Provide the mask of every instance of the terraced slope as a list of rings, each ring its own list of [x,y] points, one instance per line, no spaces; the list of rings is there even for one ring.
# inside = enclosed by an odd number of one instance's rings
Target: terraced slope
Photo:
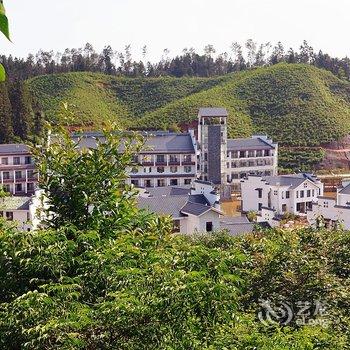
[[[204,106],[217,106],[226,107],[229,112],[229,136],[245,136],[259,132],[267,134],[284,145],[293,146],[317,146],[341,138],[350,132],[350,83],[343,81],[326,71],[308,65],[280,64],[274,66],[213,78],[166,78],[144,79],[118,78],[92,73],[75,73],[37,77],[27,82],[31,91],[37,97],[50,120],[56,122],[61,122],[60,105],[64,101],[70,105],[74,115],[73,124],[86,124],[96,127],[108,120],[114,120],[124,127],[151,127],[160,129],[195,121],[198,108]]]

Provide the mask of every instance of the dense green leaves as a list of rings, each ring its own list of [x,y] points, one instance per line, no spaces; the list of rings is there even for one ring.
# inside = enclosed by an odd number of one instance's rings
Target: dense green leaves
[[[1,0],[0,3],[0,31],[5,35],[8,40],[10,40],[9,27],[8,19],[6,15],[5,10],[3,3],[3,0]]]
[[[345,349],[349,340],[349,278],[347,257],[349,233],[306,230],[284,232],[273,231],[235,238],[219,234],[197,238],[170,236],[170,227],[159,233],[157,222],[150,221],[146,232],[115,232],[113,239],[105,237],[98,232],[63,229],[20,234],[2,225],[0,239],[0,347],[8,349],[151,349],[240,349],[286,350],[291,349]],[[287,327],[265,326],[257,318],[260,298],[268,298],[273,302],[283,299],[287,302],[321,300],[330,307],[327,316],[328,326],[314,324],[299,326],[292,323]]]

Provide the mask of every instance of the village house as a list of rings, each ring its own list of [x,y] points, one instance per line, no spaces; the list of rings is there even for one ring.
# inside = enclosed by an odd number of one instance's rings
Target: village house
[[[306,215],[308,210],[312,210],[312,203],[316,201],[318,196],[323,196],[323,183],[315,176],[310,174],[300,173],[301,174],[274,176],[258,176],[250,175],[241,181],[242,212],[248,212],[253,211],[265,215],[264,221],[271,221],[271,219],[289,213],[302,216]]]
[[[4,218],[5,220],[13,223],[19,230],[24,231],[30,231],[39,228],[41,221],[42,216],[39,211],[41,207],[41,191],[37,190],[34,195],[30,196],[9,196],[0,198],[0,217]]]
[[[28,146],[24,144],[0,144],[0,182],[3,188],[12,195],[21,196],[28,196],[33,195],[36,189],[38,181],[38,176],[36,172],[34,162]]]
[[[331,228],[336,227],[340,225],[346,229],[350,230],[350,182],[344,182],[342,187],[337,190],[337,194],[336,198],[321,196],[318,197],[317,201],[313,203],[312,208],[308,211],[307,216],[309,223],[314,226],[321,220],[323,221],[326,227]]]

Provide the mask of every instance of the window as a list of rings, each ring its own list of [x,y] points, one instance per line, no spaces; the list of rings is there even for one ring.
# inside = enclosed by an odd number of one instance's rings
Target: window
[[[10,193],[11,192],[11,188],[9,184],[7,184],[3,185],[3,187],[4,191]]]
[[[245,158],[246,156],[246,152],[244,151],[240,151],[239,154],[240,159],[241,158]]]
[[[211,222],[206,222],[206,232],[212,232],[213,230],[213,223]]]
[[[323,204],[324,208],[328,208],[328,202],[324,202]]]
[[[312,190],[312,197],[316,196],[315,195],[315,190]]]
[[[134,174],[138,173],[138,168],[137,167],[133,167],[131,170],[131,173]]]
[[[289,199],[290,197],[290,191],[286,191],[286,199]]]
[[[165,180],[163,179],[158,179],[157,182],[158,187],[165,187]]]
[[[183,158],[183,162],[192,162],[192,160],[191,155],[184,155]]]
[[[10,173],[8,172],[3,172],[3,179],[5,180],[9,180],[10,178]]]
[[[144,182],[144,186],[147,187],[153,187],[151,180],[145,180]]]
[[[27,173],[27,177],[30,178],[34,178],[35,176],[35,171],[33,170],[28,170]]]
[[[173,163],[178,163],[179,161],[179,159],[177,155],[170,155],[170,162]]]
[[[307,190],[307,197],[311,197],[311,190]]]
[[[26,156],[25,159],[25,163],[26,165],[31,164],[32,164],[32,157],[30,156]]]
[[[231,164],[232,169],[233,168],[237,168],[238,166],[238,162],[236,161],[232,161]]]
[[[263,151],[261,150],[257,150],[256,153],[256,157],[262,157],[263,155]]]
[[[270,156],[270,151],[269,150],[265,150],[264,153],[265,156]]]
[[[164,173],[165,170],[164,167],[157,167],[157,172],[160,173]]]
[[[234,181],[234,179],[239,179],[239,174],[237,173],[233,173],[232,172],[231,177]]]
[[[13,164],[16,165],[20,165],[20,157],[14,157],[13,160]]]
[[[23,187],[22,184],[16,184],[15,187],[15,192],[22,192],[23,191]]]
[[[276,189],[274,192],[275,197],[276,196],[278,195],[278,191]]]
[[[184,179],[184,184],[187,185],[191,185],[191,181],[192,183],[191,179]]]
[[[308,183],[306,181],[303,186],[305,187],[303,188],[307,188],[308,187]]]
[[[207,161],[208,159],[208,154],[206,153],[204,153],[204,160]]]
[[[228,161],[227,163],[227,169],[231,168],[230,167],[230,163]]]
[[[131,184],[135,186],[135,187],[139,187],[139,180],[131,180]]]
[[[304,190],[301,190],[300,193],[300,198],[304,198]]]
[[[258,198],[261,199],[262,197],[262,189],[260,188],[257,189],[258,193]]]
[[[185,166],[184,168],[184,172],[187,173],[191,173],[192,169],[192,167],[190,166]]]
[[[6,219],[10,221],[13,221],[13,212],[6,212]]]
[[[249,150],[248,153],[248,157],[250,157],[250,158],[255,156],[255,152],[253,150]]]
[[[262,203],[258,203],[258,211],[261,211],[263,206],[263,204]]]
[[[176,179],[170,179],[170,186],[177,186],[178,184],[178,180]]]
[[[288,205],[284,204],[282,206],[282,212],[285,212],[283,213],[287,212],[287,206]]]
[[[175,233],[179,233],[180,231],[180,220],[174,220],[173,223],[173,232]]]
[[[8,158],[6,157],[2,158],[1,159],[1,164],[4,165],[8,165]]]
[[[151,173],[152,172],[152,168],[150,167],[146,167],[148,168],[144,168],[144,173],[148,173],[146,172]]]
[[[22,171],[16,171],[15,173],[15,177],[17,180],[22,179]]]
[[[163,155],[157,155],[156,158],[156,162],[159,163],[165,163],[165,156]]]
[[[27,191],[34,191],[34,183],[27,183]]]
[[[231,158],[238,158],[238,151],[232,151],[231,154]]]
[[[170,172],[173,173],[177,173],[178,169],[177,166],[171,166],[170,168]]]
[[[133,161],[132,159],[133,163],[134,163],[138,164],[139,160],[139,159],[138,155],[134,155],[133,157]]]

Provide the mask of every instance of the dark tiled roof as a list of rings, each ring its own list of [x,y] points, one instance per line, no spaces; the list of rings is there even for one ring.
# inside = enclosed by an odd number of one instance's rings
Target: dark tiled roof
[[[224,108],[200,108],[199,111],[199,115],[203,117],[227,117],[228,115],[228,113],[226,109]]]
[[[185,188],[173,187],[165,187],[161,188],[155,188],[149,189],[150,197],[138,197],[138,207],[141,209],[145,209],[160,214],[173,216],[175,218],[190,214],[198,216],[214,208],[212,208],[204,195],[200,194],[194,195],[189,194],[190,190]]]
[[[250,150],[268,150],[273,149],[276,147],[274,146],[265,139],[258,137],[252,137],[252,138],[230,139],[227,140],[227,150],[229,151]]]
[[[149,192],[150,196],[155,197],[169,196],[188,195],[190,194],[190,187],[175,187],[167,186],[165,187],[161,187],[147,188],[147,192]]]
[[[195,149],[193,143],[192,138],[190,133],[185,133],[156,132],[152,133],[142,133],[146,139],[144,149],[139,153],[191,153],[195,154]],[[94,132],[87,132],[89,133],[77,134],[73,134],[72,138],[77,141],[80,139],[80,143],[79,144],[81,148],[96,148],[97,140],[103,143],[104,139],[102,133]]]
[[[27,145],[23,144],[0,144],[0,155],[3,154],[26,154],[30,153],[29,148]]]
[[[205,205],[198,203],[187,202],[185,206],[181,209],[181,213],[185,214],[189,214],[197,216],[199,216],[213,209],[211,206]]]
[[[288,186],[292,189],[293,189],[301,185],[305,180],[309,180],[315,183],[316,183],[317,179],[317,178],[309,174],[302,173],[300,174],[290,175],[272,176],[264,177],[264,178],[270,185],[275,186]]]
[[[341,194],[350,194],[350,184],[349,184],[343,188],[338,192]]]
[[[182,207],[184,207],[188,200],[188,196],[165,196],[161,198],[157,197],[147,197],[149,198],[139,197],[138,200],[138,206],[140,209],[144,209],[152,212],[164,215],[170,215],[174,218],[177,218],[183,216],[180,212]]]
[[[254,224],[250,222],[249,221],[246,216],[241,216],[237,217],[231,217],[221,218],[220,221],[220,228],[223,230],[227,230],[231,236],[232,235],[237,236],[245,233],[249,233],[253,232],[254,226]]]

